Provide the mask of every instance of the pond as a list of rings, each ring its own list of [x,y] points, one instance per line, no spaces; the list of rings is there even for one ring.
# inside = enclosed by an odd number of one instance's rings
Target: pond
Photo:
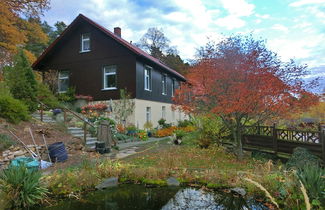
[[[228,193],[212,192],[206,192],[202,190],[194,188],[166,187],[148,188],[142,185],[121,185],[117,187],[101,191],[96,191],[88,194],[81,200],[67,200],[62,202],[55,206],[49,207],[42,207],[37,209],[58,210],[64,209],[79,210],[103,209],[112,210],[154,210],[158,209],[167,210],[174,209],[181,210],[185,209],[198,210],[202,209],[206,210],[225,209],[246,209],[263,210],[268,208],[257,202],[253,199],[246,200],[242,198]]]

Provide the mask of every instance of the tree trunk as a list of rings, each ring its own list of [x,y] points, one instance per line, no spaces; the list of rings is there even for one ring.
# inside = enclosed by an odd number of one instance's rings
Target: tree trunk
[[[236,148],[237,158],[240,160],[242,160],[243,156],[242,142],[241,139],[241,130],[239,126],[236,126],[233,130],[233,132],[232,132],[234,140],[236,144]]]

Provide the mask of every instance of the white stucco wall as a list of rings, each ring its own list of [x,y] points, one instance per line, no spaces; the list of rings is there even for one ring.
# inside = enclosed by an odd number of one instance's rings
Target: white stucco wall
[[[188,116],[182,112],[178,110],[172,110],[172,104],[168,103],[157,102],[153,101],[137,99],[130,99],[133,100],[135,104],[134,111],[128,118],[126,123],[129,124],[133,124],[137,127],[141,129],[143,128],[143,126],[146,122],[146,114],[147,107],[150,107],[151,113],[150,111],[151,124],[152,122],[154,128],[158,126],[158,122],[162,117],[163,113],[162,108],[164,105],[166,112],[165,110],[165,115],[166,123],[171,123],[175,125],[177,125],[177,121],[181,120],[188,119]],[[105,103],[109,105],[115,106],[117,100],[113,100],[111,101],[98,101],[92,102],[92,104],[101,103]],[[116,113],[111,113],[107,116],[116,120],[114,114]]]
[[[146,111],[147,107],[150,107],[151,111],[151,121],[154,127],[158,126],[158,122],[162,117],[162,107],[164,106],[166,111],[165,112],[165,118],[167,123],[172,123],[177,126],[177,121],[180,120],[188,119],[188,116],[178,110],[173,111],[171,107],[172,107],[172,104],[145,100],[135,99],[135,115],[134,117],[135,121],[135,125],[140,128],[143,128],[143,126],[146,122]]]

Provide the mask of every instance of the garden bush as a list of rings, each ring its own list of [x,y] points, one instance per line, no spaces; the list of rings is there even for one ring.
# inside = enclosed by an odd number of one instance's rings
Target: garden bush
[[[318,157],[310,153],[306,148],[298,147],[293,150],[293,153],[291,157],[286,164],[287,167],[290,168],[296,168],[298,169],[303,168],[307,165],[320,165],[321,161]]]
[[[47,192],[47,188],[43,187],[40,181],[41,177],[41,173],[37,171],[29,170],[23,165],[19,167],[9,167],[8,169],[4,170],[0,173],[0,190],[4,193],[6,203],[6,207],[13,209],[21,209],[19,208],[25,209],[36,204],[43,199]]]
[[[160,128],[168,128],[172,126],[171,123],[166,123],[166,119],[160,118],[162,119],[158,120],[158,125],[159,123]]]
[[[186,120],[179,120],[178,123],[178,127],[183,127],[192,126],[193,124],[190,120],[184,119]]]
[[[23,120],[28,120],[29,118],[28,108],[24,103],[19,100],[13,98],[13,97],[4,95],[6,96],[0,96],[0,117],[2,117],[12,123],[18,123]]]
[[[57,96],[58,100],[62,102],[66,102],[68,103],[72,102],[76,100],[75,93],[75,88],[71,87],[64,93],[59,93]]]
[[[16,142],[12,140],[13,139],[9,136],[5,134],[0,134],[0,151],[3,151],[7,149],[11,146],[16,144]]]
[[[4,75],[5,81],[8,86],[13,97],[22,101],[27,105],[30,112],[36,111],[37,107],[37,84],[34,73],[28,60],[26,56],[23,51],[24,50],[19,50],[18,54],[14,58],[13,65],[4,67]]]
[[[299,169],[297,173],[299,179],[303,184],[307,191],[307,193],[313,204],[317,204],[321,203],[323,207],[324,206],[325,206],[325,170],[319,166],[311,164],[312,165],[306,165],[302,168]]]
[[[59,106],[59,102],[58,100],[53,94],[48,87],[48,86],[42,83],[38,83],[37,88],[37,99],[46,105],[51,108],[57,108]]]

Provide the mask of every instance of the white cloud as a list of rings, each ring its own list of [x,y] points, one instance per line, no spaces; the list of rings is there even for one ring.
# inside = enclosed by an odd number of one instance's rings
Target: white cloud
[[[255,5],[247,3],[245,0],[221,0],[222,6],[223,4],[224,9],[226,9],[229,14],[228,16],[217,19],[216,24],[220,26],[224,27],[230,30],[236,28],[240,28],[246,25],[245,21],[241,19],[243,17],[252,15],[254,12]]]
[[[325,2],[325,0],[300,0],[296,1],[292,3],[289,4],[289,6],[295,7],[299,7],[307,5],[316,4],[324,4]]]
[[[288,33],[289,31],[289,29],[283,25],[279,24],[274,24],[271,28],[275,30],[277,30],[281,31],[285,33]]]
[[[225,16],[227,17],[217,19],[216,24],[223,27],[228,28],[226,29],[230,30],[237,28],[240,28],[246,25],[246,22],[244,21],[240,18],[236,16],[230,15],[229,16]]]
[[[221,0],[221,2],[223,6],[228,12],[231,15],[239,17],[252,15],[254,11],[255,5],[247,3],[245,0]]]

